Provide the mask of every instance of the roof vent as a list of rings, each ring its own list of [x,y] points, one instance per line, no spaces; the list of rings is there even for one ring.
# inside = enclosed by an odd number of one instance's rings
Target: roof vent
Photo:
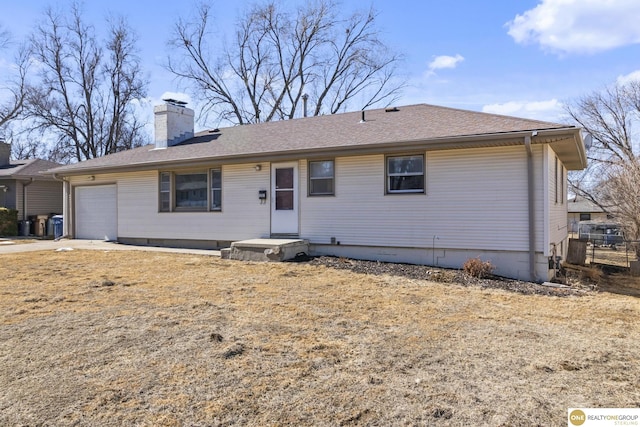
[[[385,112],[399,112],[400,110],[396,107],[389,107],[391,108],[387,108],[386,107]]]

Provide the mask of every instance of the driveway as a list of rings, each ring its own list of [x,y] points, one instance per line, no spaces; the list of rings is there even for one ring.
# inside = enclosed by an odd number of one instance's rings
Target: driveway
[[[214,256],[220,256],[220,250],[187,249],[179,248],[127,245],[114,242],[110,242],[94,240],[62,239],[58,241],[50,240],[39,240],[31,242],[20,242],[20,240],[0,239],[0,254],[40,251],[71,250],[77,249],[110,251],[113,250],[128,250],[183,253]]]

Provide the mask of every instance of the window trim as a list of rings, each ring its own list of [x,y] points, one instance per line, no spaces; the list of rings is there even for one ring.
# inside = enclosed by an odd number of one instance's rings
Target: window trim
[[[222,176],[222,166],[215,166],[205,169],[186,170],[182,169],[176,170],[160,170],[158,174],[158,213],[185,212],[222,212],[222,206],[223,187]],[[176,175],[188,175],[190,174],[201,174],[205,175],[207,180],[206,191],[207,198],[205,207],[180,207],[176,206]],[[220,209],[212,208],[212,203],[213,199],[212,194],[214,189],[212,187],[213,184],[212,175],[213,170],[220,170],[220,186],[218,190],[220,191]],[[169,177],[169,210],[162,209],[162,198],[161,194],[167,191],[162,191],[162,178],[167,173]]]
[[[336,164],[335,159],[316,159],[312,160],[308,160],[307,165],[307,169],[308,173],[307,182],[308,185],[307,190],[307,197],[320,197],[335,196],[336,189],[335,180],[336,182],[335,174],[336,176],[335,170]],[[322,162],[332,162],[332,174],[331,178],[313,178],[311,174],[311,163],[320,163]],[[312,184],[311,186],[313,180],[322,180],[326,180],[331,179],[332,189],[331,193],[313,193],[311,189],[312,189]]]
[[[426,194],[426,157],[425,153],[407,153],[403,154],[391,154],[385,156],[385,195],[419,194]],[[422,174],[405,174],[403,175],[399,174],[389,175],[389,159],[394,158],[399,158],[402,157],[422,157]],[[390,178],[393,176],[422,176],[422,189],[397,190],[390,190]]]

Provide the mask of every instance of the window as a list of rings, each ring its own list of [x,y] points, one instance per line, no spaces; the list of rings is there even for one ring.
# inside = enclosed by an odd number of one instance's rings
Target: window
[[[424,155],[407,155],[405,156],[391,156],[387,157],[387,193],[424,193],[425,184],[424,175]]]
[[[206,173],[195,173],[179,174],[174,174],[175,190],[175,208],[178,209],[182,208],[201,209],[206,209],[207,205],[207,186],[208,182]]]
[[[580,213],[580,221],[590,221],[591,219],[591,214],[589,213]]]
[[[222,183],[221,168],[215,168],[210,170],[211,180],[211,198],[210,209],[213,211],[221,211],[222,193]]]
[[[558,176],[558,159],[559,158],[555,157],[555,182],[555,203],[557,204],[559,199],[558,194],[559,179]]]
[[[309,162],[309,196],[326,195],[334,195],[334,160],[326,160],[324,161],[313,161]]]
[[[160,172],[159,181],[159,212],[184,211],[220,211],[222,204],[222,183],[221,168],[217,167],[208,171],[186,172]]]
[[[159,208],[160,212],[169,212],[171,209],[171,174],[168,172],[160,172],[160,186]]]
[[[561,173],[560,188],[561,204],[565,203],[566,198],[564,190],[565,186],[565,169],[563,165],[561,165]]]

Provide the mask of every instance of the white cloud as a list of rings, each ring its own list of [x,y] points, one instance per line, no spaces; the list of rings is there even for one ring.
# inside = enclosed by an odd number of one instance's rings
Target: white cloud
[[[459,54],[454,55],[456,56],[450,56],[446,55],[436,56],[428,65],[430,72],[432,72],[438,69],[455,68],[458,64],[464,60],[464,57]]]
[[[563,104],[556,99],[552,99],[545,101],[535,101],[531,102],[511,101],[500,104],[491,104],[483,106],[482,111],[488,113],[506,115],[545,121],[560,122],[564,112],[563,108]]]
[[[620,85],[624,85],[629,83],[633,81],[637,81],[640,82],[640,70],[636,70],[626,75],[622,75],[617,77],[617,83]]]
[[[640,43],[640,26],[637,21],[640,14],[640,1],[636,0],[543,0],[536,7],[516,16],[513,20],[507,23],[508,33],[518,44],[539,44],[541,48],[560,53],[594,53],[632,44]]]

